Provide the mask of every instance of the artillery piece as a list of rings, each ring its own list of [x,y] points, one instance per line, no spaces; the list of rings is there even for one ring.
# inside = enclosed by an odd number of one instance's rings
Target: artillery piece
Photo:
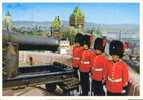
[[[48,38],[44,37],[23,35],[19,33],[15,33],[11,32],[3,31],[3,87],[5,88],[9,87],[22,86],[28,86],[35,85],[46,84],[46,88],[51,91],[55,91],[53,90],[55,89],[57,84],[62,85],[64,84],[65,80],[71,81],[74,80],[72,79],[77,80],[75,84],[72,81],[73,85],[71,85],[75,88],[76,86],[77,88],[79,83],[78,81],[74,76],[74,72],[72,68],[63,64],[58,63],[54,63],[51,65],[40,65],[34,66],[18,67],[19,55],[19,50],[49,50],[54,52],[58,49],[59,43],[59,41],[51,37]],[[69,87],[69,89],[72,89],[72,87]]]

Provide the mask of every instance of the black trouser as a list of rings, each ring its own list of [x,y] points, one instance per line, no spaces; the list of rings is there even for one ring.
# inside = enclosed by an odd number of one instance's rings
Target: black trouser
[[[123,94],[119,93],[112,93],[107,91],[107,95],[110,96],[123,96]]]
[[[77,68],[73,67],[74,71],[74,75],[79,81],[79,77],[78,72],[79,68]],[[79,91],[79,87],[78,86],[76,90],[77,90],[78,93]]]
[[[127,92],[123,93],[112,93],[108,91],[107,90],[107,95],[110,96],[127,96],[128,94],[128,86],[124,87],[123,89]]]
[[[92,80],[92,90],[94,94],[94,95],[99,96],[105,96],[105,92],[104,91],[102,81],[100,81]]]
[[[82,93],[81,95],[84,96],[88,96],[88,93],[90,89],[90,85],[89,76],[89,72],[80,72],[80,81]]]
[[[74,70],[74,76],[79,79],[78,73],[78,69],[80,68],[73,68]]]
[[[123,88],[126,92],[122,95],[124,96],[127,96],[128,95],[128,91],[129,85],[128,85]],[[128,82],[128,84],[129,84],[129,83]]]

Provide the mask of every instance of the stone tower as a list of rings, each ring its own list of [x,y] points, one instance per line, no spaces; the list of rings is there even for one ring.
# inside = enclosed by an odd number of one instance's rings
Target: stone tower
[[[76,6],[73,12],[70,16],[70,21],[69,22],[70,26],[71,26],[78,30],[83,32],[84,28],[84,16],[79,7],[78,5],[77,8]]]
[[[60,30],[62,25],[61,26],[61,21],[58,15],[57,17],[54,17],[56,18],[52,21],[51,28],[51,33],[53,37],[60,38],[61,36]]]
[[[3,21],[2,25],[3,23],[3,29],[9,31],[12,29],[12,24],[13,26],[12,21],[12,17],[9,11],[5,14]]]

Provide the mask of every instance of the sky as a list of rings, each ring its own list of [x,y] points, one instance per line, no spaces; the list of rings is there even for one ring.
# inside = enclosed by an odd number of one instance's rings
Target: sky
[[[3,19],[6,12],[9,11],[11,12],[13,21],[41,21],[39,22],[47,21],[51,21],[53,20],[55,16],[59,16],[61,20],[69,21],[69,17],[70,15],[73,11],[76,6],[79,6],[82,12],[84,13],[86,22],[90,22],[100,24],[139,24],[139,3],[3,3],[2,6],[2,13]]]

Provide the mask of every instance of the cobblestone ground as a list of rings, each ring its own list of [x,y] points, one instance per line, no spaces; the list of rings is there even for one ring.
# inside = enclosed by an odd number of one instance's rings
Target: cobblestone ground
[[[55,96],[59,95],[55,92],[56,93],[52,92],[54,93],[49,92],[45,89],[45,85],[41,85],[39,86],[27,87],[19,89],[14,89],[16,88],[11,89],[9,88],[3,89],[3,95],[6,96]],[[139,83],[139,74],[136,74],[130,67],[129,70],[130,80],[134,81],[134,83]],[[72,91],[74,95],[78,95],[80,94],[75,91]],[[106,91],[106,90],[104,87],[105,91]]]
[[[46,90],[44,86],[40,85],[42,86],[39,86],[35,87],[37,86],[33,87],[35,86],[31,87],[26,87],[22,89],[4,89],[3,91],[3,95],[6,96],[53,96],[57,95],[54,93],[50,93]]]

